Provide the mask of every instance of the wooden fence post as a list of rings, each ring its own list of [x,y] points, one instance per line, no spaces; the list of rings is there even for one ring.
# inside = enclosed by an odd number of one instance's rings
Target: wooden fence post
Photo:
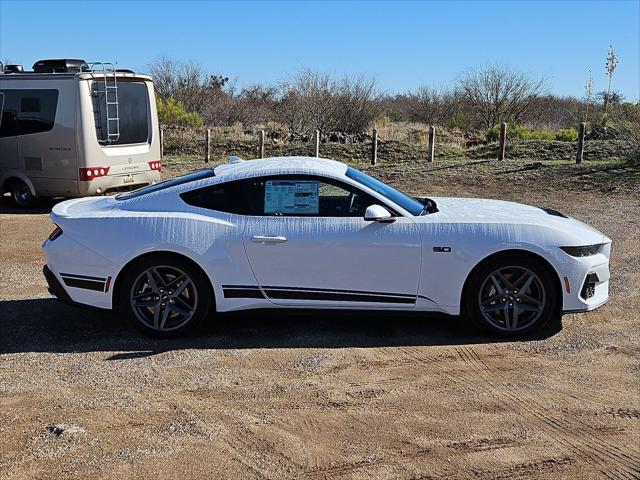
[[[505,159],[506,143],[506,130],[507,126],[506,122],[502,122],[500,126],[499,148],[498,153],[498,160],[501,161]]]
[[[583,160],[584,154],[584,143],[586,127],[586,122],[581,122],[579,128],[579,134],[577,146],[576,164],[581,164]]]
[[[435,144],[435,128],[434,126],[430,126],[429,131],[428,143],[427,162],[433,162],[434,160]]]
[[[259,133],[258,142],[259,158],[265,158],[265,131],[260,129]]]
[[[317,128],[315,131],[314,129],[313,140],[314,156],[319,158],[320,142],[320,132]]]
[[[210,160],[210,150],[211,152],[210,135],[211,131],[207,128],[206,130],[205,139],[206,148],[205,153],[205,163],[208,163]]]
[[[160,158],[161,162],[163,160],[164,150],[164,128],[162,125],[160,128],[160,138],[159,136],[160,144]]]
[[[378,133],[377,129],[373,129],[372,145],[371,160],[371,165],[376,165],[377,163],[378,147]]]

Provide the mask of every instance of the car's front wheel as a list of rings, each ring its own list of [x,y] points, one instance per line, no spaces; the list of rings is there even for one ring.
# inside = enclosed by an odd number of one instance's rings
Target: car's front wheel
[[[534,258],[515,254],[508,254],[482,264],[472,274],[464,291],[464,308],[467,316],[486,329],[504,336],[516,336],[529,334],[547,324],[556,314],[557,297],[556,284],[552,275],[542,263]]]
[[[208,314],[211,306],[211,295],[207,277],[190,262],[171,255],[158,255],[145,258],[138,262],[126,273],[121,290],[120,306],[139,329],[152,336],[168,338],[182,335],[200,324]]]

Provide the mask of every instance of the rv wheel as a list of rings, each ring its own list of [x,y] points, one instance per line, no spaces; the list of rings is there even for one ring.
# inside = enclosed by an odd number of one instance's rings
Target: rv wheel
[[[14,203],[18,206],[23,208],[27,208],[32,206],[35,202],[35,198],[27,184],[20,180],[15,179],[11,186],[11,197]]]

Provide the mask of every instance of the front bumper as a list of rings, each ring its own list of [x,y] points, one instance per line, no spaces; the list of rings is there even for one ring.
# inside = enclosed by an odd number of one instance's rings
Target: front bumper
[[[605,253],[586,257],[570,257],[566,256],[563,270],[561,274],[562,278],[563,298],[563,313],[587,312],[600,307],[609,301],[609,282],[610,278],[609,261],[609,244]]]

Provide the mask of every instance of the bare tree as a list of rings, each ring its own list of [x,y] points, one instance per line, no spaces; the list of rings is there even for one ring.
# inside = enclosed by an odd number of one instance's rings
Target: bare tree
[[[229,78],[219,75],[207,73],[201,65],[193,62],[176,61],[166,57],[162,57],[148,66],[150,75],[153,77],[156,90],[161,98],[171,98],[183,104],[185,109],[190,112],[195,112],[202,116],[207,124],[225,124],[229,122],[229,114],[233,109],[233,83],[229,83]]]
[[[165,98],[171,97],[183,104],[188,111],[194,111],[201,112],[204,101],[202,97],[202,91],[208,81],[208,76],[201,66],[193,62],[185,62],[175,61],[167,57],[162,57],[148,66],[150,75],[153,77],[156,90],[160,97]]]
[[[336,111],[334,116],[335,126],[336,130],[352,133],[361,132],[369,128],[373,121],[380,115],[381,111],[379,104],[381,97],[376,88],[376,84],[374,79],[362,75],[358,76],[345,77],[337,83]]]
[[[381,97],[376,88],[375,80],[361,76],[332,79],[329,75],[309,70],[304,70],[291,79],[281,82],[279,86],[280,96],[277,109],[280,119],[293,131],[304,131],[309,132],[314,129],[326,132],[337,130],[351,133],[362,131],[369,127],[381,111],[379,101]]]
[[[432,125],[445,125],[453,116],[456,112],[458,104],[458,93],[444,88],[433,88],[425,86],[421,86],[415,92],[408,95],[408,107],[409,119],[413,121],[426,123]]]
[[[276,118],[277,87],[271,86],[265,86],[256,84],[243,88],[236,100],[236,114],[239,121],[246,125],[252,126],[261,123],[265,123]]]
[[[535,79],[526,74],[507,67],[493,65],[480,70],[473,70],[466,73],[458,82],[460,93],[472,113],[476,116],[478,125],[484,128],[490,128],[502,121],[519,122],[532,107],[537,98],[546,91],[546,83],[543,78]]]

